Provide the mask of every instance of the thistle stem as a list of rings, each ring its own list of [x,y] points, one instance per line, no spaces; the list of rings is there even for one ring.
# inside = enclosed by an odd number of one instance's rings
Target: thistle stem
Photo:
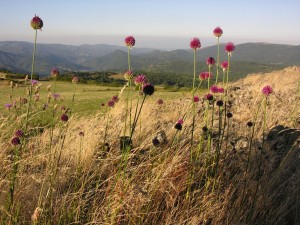
[[[37,30],[35,30],[34,47],[32,59],[32,67],[31,72],[30,83],[29,100],[26,114],[25,127],[24,132],[26,133],[27,131],[29,115],[32,99],[32,92],[33,88],[32,81],[34,73],[35,65],[35,58],[36,50],[37,34]]]
[[[219,83],[218,82],[219,68],[219,64],[220,52],[219,37],[217,39],[217,48],[218,50],[217,55],[217,59],[216,70],[217,68],[216,72],[217,72],[215,84]]]

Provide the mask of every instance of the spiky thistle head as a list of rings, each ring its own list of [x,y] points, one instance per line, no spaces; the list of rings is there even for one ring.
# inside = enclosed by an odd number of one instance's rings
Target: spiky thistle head
[[[222,36],[223,32],[223,31],[220,27],[216,27],[213,31],[214,36],[218,38]]]
[[[133,47],[135,44],[135,38],[132,36],[127,36],[124,41],[126,46],[131,47]]]
[[[194,50],[196,50],[200,48],[201,47],[201,43],[199,39],[199,38],[194,37],[190,42],[190,47]]]
[[[35,15],[31,21],[31,26],[34,30],[38,30],[39,29],[40,31],[43,26],[43,22],[40,17],[39,17]]]

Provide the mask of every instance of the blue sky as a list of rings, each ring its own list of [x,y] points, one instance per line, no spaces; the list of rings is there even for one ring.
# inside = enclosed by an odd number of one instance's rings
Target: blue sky
[[[136,46],[169,49],[188,48],[191,37],[199,37],[203,46],[213,45],[216,41],[212,34],[212,30],[219,25],[225,33],[221,38],[221,42],[231,41],[235,43],[256,42],[265,42],[300,45],[300,0],[228,0],[224,1],[218,0],[213,1],[193,0],[85,0],[1,0],[0,26],[1,32],[0,41],[11,40],[33,41],[33,31],[29,25],[30,21],[35,14],[41,17],[44,22],[44,27],[38,35],[38,42],[43,43],[82,44],[107,44],[122,45],[124,37],[132,34],[136,39]]]

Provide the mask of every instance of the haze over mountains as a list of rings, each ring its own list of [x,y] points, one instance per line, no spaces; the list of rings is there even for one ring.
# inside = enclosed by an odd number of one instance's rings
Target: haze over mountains
[[[36,64],[36,73],[43,76],[47,76],[53,67],[57,67],[64,71],[125,71],[127,68],[127,47],[101,44],[95,45],[82,45],[78,46],[55,44],[37,44]],[[231,61],[239,61],[253,63],[279,65],[285,66],[294,65],[300,66],[300,46],[263,43],[246,43],[237,45]],[[163,69],[178,73],[185,72],[190,72],[190,68],[186,68],[193,60],[193,51],[189,49],[181,49],[170,51],[164,51],[155,49],[134,47],[131,51],[132,70],[148,70]],[[18,73],[30,73],[32,58],[33,44],[28,42],[5,41],[0,43],[0,69],[6,69]],[[216,58],[217,50],[217,46],[202,48],[197,52],[197,60],[203,62],[209,55]],[[224,51],[224,44],[220,48],[220,58],[222,61],[227,59],[227,55]]]

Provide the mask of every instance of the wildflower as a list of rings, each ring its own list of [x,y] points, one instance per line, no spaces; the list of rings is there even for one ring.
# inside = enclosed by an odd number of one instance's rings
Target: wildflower
[[[75,76],[74,78],[73,76],[72,82],[73,84],[77,84],[79,82],[79,78]]]
[[[84,133],[85,132],[81,131],[79,132],[79,136],[84,137]]]
[[[182,129],[183,120],[181,119],[179,119],[175,125],[175,127],[174,125],[175,129],[179,130],[183,130]]]
[[[254,126],[253,125],[253,122],[249,121],[248,123],[247,121],[247,126],[250,127]]]
[[[142,86],[147,83],[147,79],[145,75],[142,74],[138,75],[135,79],[135,85],[138,86]]]
[[[199,79],[204,80],[210,78],[212,78],[212,73],[210,72],[201,72],[199,75]]]
[[[273,91],[272,87],[269,85],[267,85],[263,87],[262,92],[267,98]]]
[[[109,107],[114,107],[115,103],[113,100],[109,100],[107,104]]]
[[[216,103],[216,104],[218,107],[222,107],[224,103],[222,100],[218,100]]]
[[[224,91],[225,91],[223,87],[218,87],[218,93],[224,93]]]
[[[190,43],[190,47],[195,50],[196,50],[201,47],[201,44],[199,39],[195,37],[193,38],[192,39]]]
[[[229,55],[231,55],[231,54],[235,49],[235,47],[233,43],[232,42],[228,42],[225,46],[225,51],[228,52]]]
[[[214,36],[218,37],[218,38],[222,36],[223,32],[221,28],[220,27],[216,27],[213,31]]]
[[[16,146],[17,145],[21,144],[20,139],[19,137],[13,137],[11,140],[11,144]]]
[[[143,89],[143,93],[146,95],[150,95],[151,96],[154,92],[155,90],[153,85],[149,83],[145,84],[144,83]]]
[[[125,80],[129,81],[130,80],[133,78],[133,72],[130,70],[129,70],[125,72],[124,75]]]
[[[162,99],[158,99],[157,104],[161,105],[162,104],[164,103]]]
[[[53,68],[51,71],[51,75],[52,77],[56,77],[60,75],[58,74],[60,73],[58,68]]]
[[[119,101],[119,100],[118,96],[114,96],[110,99],[115,103]]]
[[[209,93],[209,95],[208,93],[205,97],[206,100],[211,101],[214,99],[213,95]]]
[[[229,112],[226,114],[227,118],[232,118],[233,116],[234,115],[230,112]]]
[[[219,93],[219,87],[215,85],[213,85],[210,87],[210,91],[213,93]]]
[[[194,99],[193,99],[195,103],[199,102],[200,98],[198,96],[194,96]]]
[[[10,110],[10,109],[12,106],[12,104],[8,103],[4,105],[6,109]]]
[[[23,137],[24,137],[24,132],[21,130],[16,130],[15,133],[15,137],[20,137],[18,138]]]
[[[31,82],[32,86],[34,86],[38,84],[38,81],[36,80],[32,80]]]
[[[221,66],[224,72],[228,69],[228,62],[227,61],[223,61],[221,64]]]
[[[206,61],[206,64],[210,66],[210,67],[215,64],[215,59],[212,57],[208,57]]]
[[[60,94],[55,93],[53,94],[52,95],[55,101],[56,100],[59,98],[60,98]]]
[[[35,15],[35,16],[31,21],[31,27],[36,30],[39,29],[41,29],[43,26],[43,22],[40,17],[39,17]]]
[[[69,118],[67,114],[63,113],[61,116],[61,120],[64,122],[67,122]]]
[[[127,36],[125,39],[125,45],[129,47],[133,47],[135,44],[135,38],[132,36]]]

